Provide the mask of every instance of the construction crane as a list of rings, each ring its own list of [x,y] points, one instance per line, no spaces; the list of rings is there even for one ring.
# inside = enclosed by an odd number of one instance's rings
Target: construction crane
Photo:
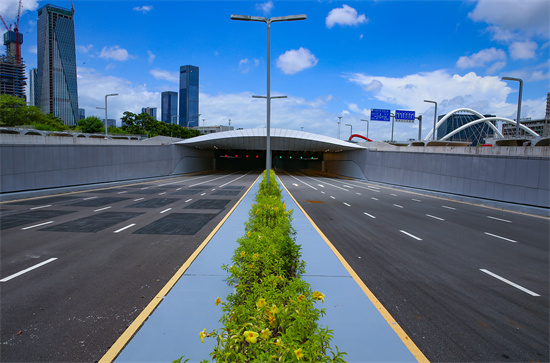
[[[22,38],[20,42],[19,23],[21,11],[21,6],[22,0],[19,0],[18,11],[17,17],[14,24],[14,31],[15,39],[10,39],[12,36],[12,34],[8,34],[7,39],[4,35],[4,44],[7,45],[15,40],[15,60],[16,64],[21,64],[21,48]],[[0,14],[0,18],[6,29],[8,33],[12,32],[12,23],[9,28],[2,16]]]

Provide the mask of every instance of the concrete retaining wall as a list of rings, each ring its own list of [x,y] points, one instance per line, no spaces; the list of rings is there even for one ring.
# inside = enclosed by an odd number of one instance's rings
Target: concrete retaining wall
[[[75,145],[1,144],[0,149],[1,193],[68,186],[164,176],[213,169],[213,154],[209,151],[202,151],[174,145],[156,145],[152,146],[138,145],[133,146],[121,145]]]
[[[367,180],[433,191],[547,208],[550,208],[550,158],[542,157],[508,156],[464,154],[423,153],[395,151],[356,151],[331,154],[325,154],[325,171],[346,176],[357,177],[357,169],[361,170]]]

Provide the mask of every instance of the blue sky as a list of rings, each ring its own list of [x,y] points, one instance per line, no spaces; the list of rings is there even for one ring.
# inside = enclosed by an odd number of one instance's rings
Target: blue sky
[[[207,125],[228,125],[246,128],[265,127],[265,100],[253,99],[251,95],[266,95],[266,27],[264,23],[229,20],[231,13],[270,17],[306,13],[307,21],[272,23],[271,40],[271,89],[273,95],[287,95],[288,99],[272,100],[272,127],[297,129],[336,137],[338,116],[342,116],[341,138],[349,136],[351,123],[354,133],[366,134],[366,123],[359,120],[370,118],[370,108],[412,110],[424,116],[422,137],[430,131],[433,118],[433,105],[422,101],[428,99],[438,101],[438,115],[462,107],[513,119],[516,115],[518,82],[501,81],[502,75],[524,79],[522,117],[544,118],[547,94],[550,90],[550,2],[542,0],[395,1],[389,0],[363,1],[87,1],[74,0],[79,94],[79,106],[86,109],[86,114],[101,116],[105,93],[117,93],[121,96],[109,98],[109,117],[120,117],[125,110],[139,113],[142,107],[157,107],[160,114],[160,91],[178,91],[179,66],[190,64],[200,67],[200,111]],[[48,3],[69,8],[70,2],[24,0],[19,30],[25,35],[22,53],[28,68],[36,67],[36,9]],[[371,121],[368,136],[378,140],[389,140],[392,126],[388,123]],[[418,136],[418,124],[396,123],[394,138],[401,141]],[[11,24],[15,19],[17,0],[1,0],[0,13]]]

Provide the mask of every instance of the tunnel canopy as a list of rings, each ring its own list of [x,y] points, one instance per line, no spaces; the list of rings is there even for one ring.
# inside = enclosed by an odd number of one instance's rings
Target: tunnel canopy
[[[272,150],[277,151],[302,151],[335,152],[357,149],[365,149],[364,147],[353,143],[322,135],[301,131],[275,128],[271,128],[270,141]],[[206,149],[254,150],[266,150],[266,128],[257,128],[255,129],[246,129],[207,134],[177,142],[174,144]]]

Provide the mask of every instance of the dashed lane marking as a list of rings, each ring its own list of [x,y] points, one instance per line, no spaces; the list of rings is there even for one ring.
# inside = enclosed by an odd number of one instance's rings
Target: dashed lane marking
[[[371,218],[375,219],[376,217],[368,213],[364,212],[363,211],[364,214]]]
[[[34,228],[49,224],[53,223],[55,221],[50,221],[46,222],[35,225],[22,228],[21,230],[25,230]]]
[[[403,208],[403,206],[395,204],[392,205],[399,208]]]
[[[439,217],[428,214],[425,215],[427,216],[434,219],[442,221],[444,221],[444,219]]]
[[[134,222],[133,224],[131,224],[115,231],[112,233],[118,233],[122,231],[132,227],[136,225]]]
[[[493,234],[492,233],[484,232],[484,234],[501,239],[514,243],[517,243],[517,241],[504,237]]]
[[[479,270],[493,277],[510,285],[522,291],[527,293],[532,296],[538,297],[540,295],[532,291],[512,282],[492,272],[485,269],[481,269]]]
[[[489,216],[486,217],[494,220],[505,222],[508,223],[513,223],[509,220],[507,220],[495,217]]]
[[[35,208],[30,208],[30,210],[42,209],[43,208],[51,207],[51,205],[42,205],[44,206],[33,207]]]
[[[448,209],[452,210],[456,210],[456,208],[448,206],[443,205],[442,207]]]
[[[95,210],[93,211],[96,212],[97,212],[112,208],[113,207],[110,206],[102,208]]]
[[[405,231],[404,230],[400,230],[400,232],[419,241],[423,240],[422,239]]]
[[[162,214],[171,210],[173,208],[169,208],[167,209],[166,209],[160,212],[160,214]]]
[[[351,206],[351,205],[345,202],[343,204],[349,207]]]
[[[58,259],[56,258],[51,258],[47,260],[28,268],[17,273],[0,280],[0,282],[6,282],[12,279],[22,275],[28,272],[45,265]]]

